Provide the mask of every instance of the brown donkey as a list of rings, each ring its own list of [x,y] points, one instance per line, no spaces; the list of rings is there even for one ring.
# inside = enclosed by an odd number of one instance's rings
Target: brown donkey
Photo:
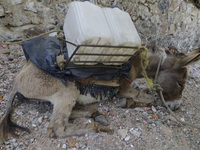
[[[96,130],[101,131],[107,130],[107,128],[97,123],[90,123],[85,125],[81,124],[75,124],[69,123],[69,117],[74,115],[73,111],[72,113],[73,108],[78,101],[84,104],[93,102],[98,101],[93,98],[86,96],[80,95],[80,92],[75,85],[75,82],[68,82],[67,86],[63,85],[61,81],[47,74],[38,68],[30,61],[28,61],[23,68],[20,73],[16,76],[13,88],[8,97],[7,110],[5,114],[2,118],[0,124],[0,143],[4,142],[9,134],[14,135],[13,129],[18,126],[10,120],[11,110],[12,103],[16,95],[22,94],[25,98],[47,100],[51,102],[54,106],[53,111],[49,125],[47,131],[49,136],[64,137],[74,135],[79,135]],[[162,63],[158,77],[158,84],[160,84],[163,89],[164,98],[165,98],[170,108],[173,110],[177,109],[180,106],[181,102],[180,98],[187,78],[187,71],[186,66],[200,59],[200,48],[188,54],[179,56],[170,55],[169,53]],[[149,52],[149,63],[147,67],[146,71],[149,77],[154,78],[157,68],[158,63],[160,59],[156,52]],[[142,77],[141,75],[142,69],[140,63],[140,56],[138,55],[133,58],[132,67],[130,74],[129,73],[128,79],[132,81],[137,78]],[[120,81],[121,89],[119,95],[126,98],[135,98],[134,89],[130,87],[130,83],[123,79]],[[81,114],[85,113],[79,113],[79,117]]]

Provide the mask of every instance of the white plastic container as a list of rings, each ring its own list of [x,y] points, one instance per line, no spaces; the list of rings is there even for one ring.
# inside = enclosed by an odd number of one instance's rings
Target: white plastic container
[[[104,12],[106,18],[111,31],[114,37],[114,41],[113,45],[128,46],[133,46],[133,47],[142,45],[141,44],[141,40],[133,23],[128,13],[123,11],[118,8],[114,7],[116,8],[102,8]],[[134,49],[130,49],[120,48],[122,49],[118,49],[117,52],[115,50],[111,51],[114,53],[123,54],[133,54],[137,51]],[[116,56],[112,56],[110,59],[110,61],[127,61],[130,57]]]
[[[104,14],[101,8],[101,7],[95,5],[87,1],[85,2],[81,2],[75,1],[77,2],[71,2],[69,8],[68,12],[65,19],[64,26],[64,31],[66,40],[70,41],[73,43],[80,45],[80,44],[103,45],[107,44],[110,45],[113,43],[113,37]],[[90,60],[90,61],[98,59],[97,56],[79,56],[79,55],[73,58],[78,61],[78,60],[82,61],[86,60]],[[95,52],[99,53],[100,48],[82,48],[77,52],[82,53],[82,52],[89,53],[95,53]],[[72,55],[76,47],[69,44],[67,44],[68,51],[69,57]]]
[[[117,45],[126,46],[137,46],[141,45],[141,40],[129,15],[129,14],[117,8],[102,8],[93,4],[89,2],[81,2],[75,1],[77,2],[71,2],[69,8],[68,12],[65,19],[64,26],[64,31],[66,40],[67,40],[78,45],[82,44],[101,45],[112,45],[119,46]],[[135,51],[128,49],[123,48],[119,49],[102,48],[87,48],[83,47],[78,50],[78,53],[96,53],[103,54],[101,53],[124,54],[134,54]],[[84,61],[126,61],[131,57],[115,56],[93,56],[77,55],[71,60]],[[71,45],[72,44],[67,44],[68,51],[69,57],[72,55],[76,47]],[[78,63],[84,65],[94,65],[94,63]],[[121,65],[114,63],[113,64],[107,63],[103,63],[106,65]]]

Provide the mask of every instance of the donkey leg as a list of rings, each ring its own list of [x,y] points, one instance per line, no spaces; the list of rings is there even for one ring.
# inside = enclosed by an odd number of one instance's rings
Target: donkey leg
[[[108,120],[104,114],[98,111],[98,109],[99,103],[92,103],[94,104],[80,105],[76,105],[73,110],[70,116],[70,120],[75,120],[75,122],[81,120],[77,118],[93,118],[95,122],[97,122],[102,125],[105,126],[109,125]]]
[[[75,93],[71,93],[71,92],[64,96],[69,98],[67,99],[54,102],[54,107],[52,116],[48,127],[47,134],[51,137],[57,136],[58,137],[62,137],[78,135],[83,135],[87,133],[94,132],[102,131],[107,132],[111,132],[113,131],[109,128],[98,123],[94,123],[94,122],[86,124],[79,124],[69,123],[69,118],[71,114],[73,108],[76,102],[76,97],[77,99],[78,93],[75,97]],[[75,114],[78,114],[78,117],[81,117],[80,113],[81,111]],[[55,97],[58,99],[60,97],[56,96],[58,95],[57,93]],[[89,115],[87,113],[88,117],[90,115],[93,113],[89,113]],[[74,115],[74,117],[77,117],[77,115]],[[64,91],[65,93],[67,92],[65,91]]]
[[[70,119],[75,119],[73,120],[80,118],[93,118],[95,122],[88,123],[86,124],[78,120],[78,124],[75,120],[76,123],[68,123],[67,127],[65,131],[66,132],[66,136],[79,136],[92,132],[101,132],[99,131],[111,133],[113,132],[107,125],[106,127],[104,122],[106,122],[108,125],[108,122],[105,116],[97,110],[98,108],[99,103],[92,103],[94,104],[80,105],[76,105],[73,110],[71,114]],[[100,117],[104,119],[97,119],[95,118]]]
[[[66,129],[66,136],[79,136],[84,135],[88,133],[95,132],[102,132],[113,133],[113,130],[108,127],[109,126],[104,126],[98,123],[94,122],[86,124],[75,124],[69,123],[67,128]]]
[[[92,104],[82,105],[78,104],[74,106],[76,107],[74,107],[70,116],[70,120],[73,120],[79,118],[84,118],[82,117],[86,118],[89,118],[94,117],[92,115],[97,112],[99,111],[97,110],[98,108],[99,103],[94,103]]]
[[[127,85],[123,84],[126,85],[122,88],[124,88],[121,92],[120,90],[119,97],[122,99],[119,99],[119,104],[117,104],[118,107],[127,108],[144,107],[144,106],[147,107],[152,105],[154,100],[152,96],[152,95],[149,94],[148,95],[146,90],[140,90],[133,88],[129,85]]]
[[[66,88],[62,89],[54,94],[50,99],[50,100],[54,105],[53,111],[49,125],[47,130],[47,134],[51,137],[56,136],[61,137],[66,137],[65,130],[67,127],[69,119],[69,117],[71,114],[73,108],[76,103],[77,98],[79,94],[79,92],[76,88],[74,84],[68,84],[68,85]]]

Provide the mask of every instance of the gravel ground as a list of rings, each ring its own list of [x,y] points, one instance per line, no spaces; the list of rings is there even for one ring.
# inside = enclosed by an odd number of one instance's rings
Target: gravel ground
[[[16,120],[17,124],[25,126],[31,130],[30,134],[24,132],[20,132],[20,138],[16,139],[11,137],[2,145],[0,145],[0,150],[15,149],[21,150],[26,149],[46,150],[65,149],[78,150],[76,149],[93,150],[117,150],[121,149],[132,150],[141,150],[154,149],[159,150],[167,149],[174,150],[172,149],[181,150],[200,150],[200,130],[192,128],[187,126],[183,126],[175,121],[175,120],[168,112],[165,108],[160,105],[156,105],[151,107],[147,107],[128,109],[116,108],[116,101],[108,102],[102,102],[99,106],[99,111],[105,114],[109,120],[110,126],[114,131],[114,134],[100,133],[90,133],[80,137],[76,136],[62,139],[56,139],[47,137],[46,132],[53,106],[47,103],[38,104],[40,103],[26,101],[20,104],[19,101],[15,100],[15,110],[13,114],[13,119]],[[25,58],[20,46],[10,46],[10,49],[0,47],[0,117],[2,117],[6,110],[6,98],[12,85],[13,80],[15,76],[21,69],[25,62]],[[188,67],[189,77],[183,95],[183,105],[174,113],[181,119],[195,124],[200,126],[200,102],[199,98],[200,92],[199,88],[200,86],[200,62]],[[11,54],[1,54],[2,51],[7,51]]]

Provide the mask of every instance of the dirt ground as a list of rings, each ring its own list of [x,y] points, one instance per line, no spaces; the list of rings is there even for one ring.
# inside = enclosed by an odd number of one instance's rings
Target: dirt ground
[[[190,127],[181,125],[172,117],[164,107],[160,105],[130,109],[124,109],[116,107],[116,101],[102,102],[99,105],[99,111],[105,114],[109,120],[110,128],[114,130],[114,134],[108,134],[103,132],[97,133],[91,133],[81,136],[76,136],[60,139],[50,138],[46,136],[46,131],[52,111],[53,106],[47,103],[40,103],[28,101],[21,103],[16,98],[15,103],[15,110],[12,117],[16,122],[18,124],[28,127],[32,133],[20,132],[20,138],[16,139],[11,137],[2,145],[0,145],[0,150],[10,150],[14,149],[23,150],[46,150],[65,149],[76,150],[80,149],[87,150],[122,150],[120,149],[129,150],[161,150],[165,149],[174,150],[200,150],[200,130]],[[20,45],[16,45],[8,48],[0,47],[0,117],[2,117],[6,110],[6,98],[11,88],[14,77],[19,72],[26,61]],[[182,96],[183,104],[175,113],[180,119],[198,125],[200,125],[200,66],[200,61],[188,67],[188,71],[189,75],[185,89]],[[88,121],[88,119],[81,119],[84,121]],[[6,52],[11,54],[1,54]]]

